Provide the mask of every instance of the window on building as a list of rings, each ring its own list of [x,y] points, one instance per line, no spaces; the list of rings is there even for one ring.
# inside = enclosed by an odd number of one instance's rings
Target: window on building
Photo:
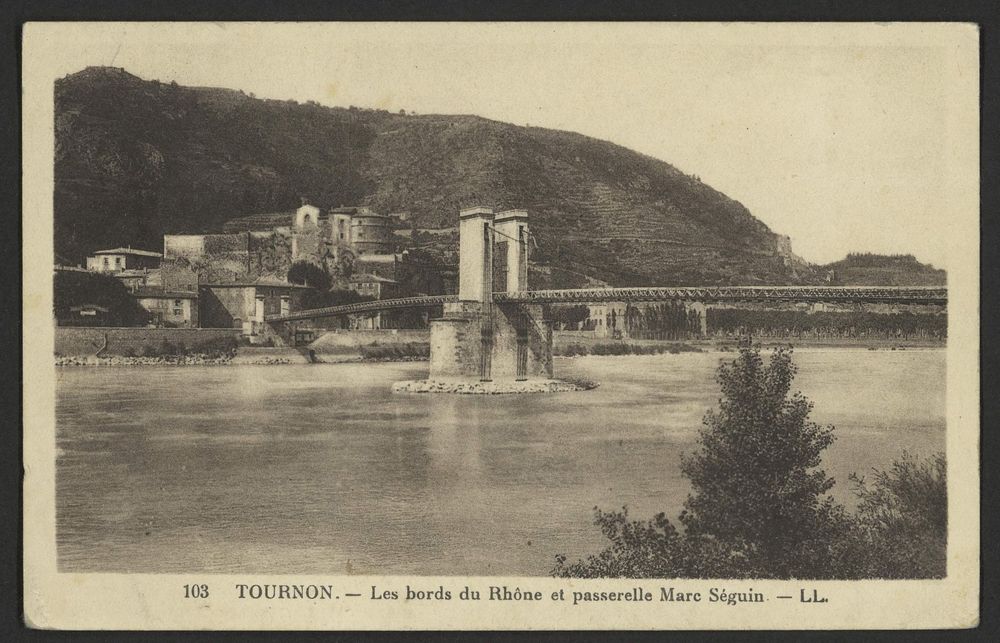
[[[103,260],[103,266],[104,268],[108,268],[109,266],[109,259],[106,257],[104,257]]]

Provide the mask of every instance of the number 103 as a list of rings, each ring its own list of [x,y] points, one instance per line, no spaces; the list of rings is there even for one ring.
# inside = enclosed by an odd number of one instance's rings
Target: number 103
[[[192,585],[184,585],[184,598],[209,598],[209,589],[207,584],[194,584]]]

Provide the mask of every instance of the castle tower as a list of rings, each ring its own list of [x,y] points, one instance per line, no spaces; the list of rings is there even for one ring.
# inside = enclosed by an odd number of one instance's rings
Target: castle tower
[[[310,225],[314,226],[319,223],[320,212],[319,208],[310,204],[307,199],[303,198],[301,206],[296,210],[293,224],[296,230],[300,230]]]
[[[352,216],[350,225],[351,229],[350,236],[352,246],[358,255],[369,254],[390,254],[393,250],[393,235],[391,217],[376,213],[366,207],[356,208]]]
[[[351,232],[352,222],[352,217],[350,213],[338,212],[335,210],[331,210],[329,217],[331,228],[331,240],[334,245],[350,245],[352,240]]]

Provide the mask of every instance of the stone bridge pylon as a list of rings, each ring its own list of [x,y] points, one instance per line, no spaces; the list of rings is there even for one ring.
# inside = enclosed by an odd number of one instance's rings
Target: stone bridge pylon
[[[494,292],[516,293],[527,291],[528,263],[528,213],[523,210],[509,210],[496,213],[490,208],[479,206],[461,210],[459,217],[459,289],[457,302],[444,304],[443,317],[431,321],[430,380],[502,381],[552,380],[552,323],[544,320],[542,305],[516,302],[498,303],[494,301]]]

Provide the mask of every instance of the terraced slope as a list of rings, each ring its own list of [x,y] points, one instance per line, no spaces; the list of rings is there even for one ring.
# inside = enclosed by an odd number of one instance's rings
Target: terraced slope
[[[532,255],[540,287],[569,287],[583,284],[644,285],[795,283],[817,279],[817,273],[800,261],[778,254],[778,237],[742,205],[669,164],[613,144],[570,132],[521,127],[472,116],[411,116],[253,98],[238,91],[186,87],[143,80],[115,68],[90,68],[57,81],[56,92],[56,245],[59,255],[78,261],[94,248],[124,245],[159,248],[162,233],[223,231],[225,221],[244,215],[290,211],[304,195],[320,205],[369,205],[382,212],[408,211],[413,229],[431,231],[455,226],[458,209],[475,204],[528,208],[535,237]],[[455,234],[414,233],[430,255],[446,263],[453,259]],[[248,219],[246,228],[258,227],[267,217]]]

